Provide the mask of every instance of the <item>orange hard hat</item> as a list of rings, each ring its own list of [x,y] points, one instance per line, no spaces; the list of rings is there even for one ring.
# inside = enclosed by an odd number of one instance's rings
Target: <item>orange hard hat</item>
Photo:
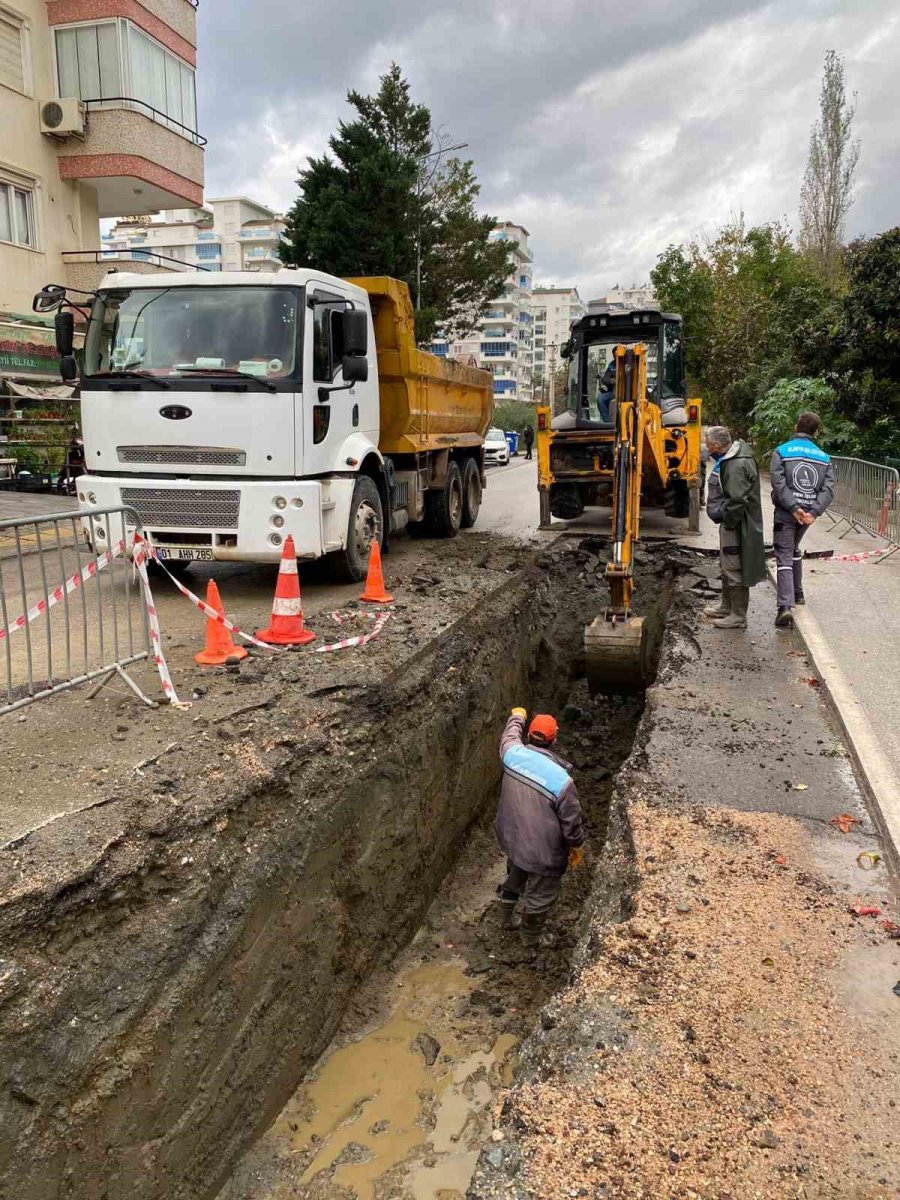
[[[537,738],[549,744],[556,740],[559,725],[553,716],[546,714],[536,714],[529,725],[528,734],[530,738]]]

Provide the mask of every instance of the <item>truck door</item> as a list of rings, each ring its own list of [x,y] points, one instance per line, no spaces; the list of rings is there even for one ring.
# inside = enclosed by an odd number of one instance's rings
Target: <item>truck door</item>
[[[368,383],[358,383],[348,389],[343,388],[342,365],[343,347],[342,316],[348,307],[348,297],[311,285],[309,290],[304,353],[304,380],[302,426],[303,475],[314,475],[350,469],[341,450],[352,433],[367,432],[377,443],[377,429],[371,430],[373,407],[377,417],[377,379],[371,371]]]

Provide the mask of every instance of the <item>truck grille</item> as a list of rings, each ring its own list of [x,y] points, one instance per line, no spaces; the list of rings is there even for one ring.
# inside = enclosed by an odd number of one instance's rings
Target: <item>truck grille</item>
[[[242,466],[246,466],[246,452],[237,449],[223,448],[208,448],[185,446],[146,446],[117,446],[117,455],[120,462],[127,463],[149,463],[167,465]]]
[[[122,504],[134,508],[146,528],[238,529],[240,492],[235,490],[155,489],[143,488],[121,488]]]

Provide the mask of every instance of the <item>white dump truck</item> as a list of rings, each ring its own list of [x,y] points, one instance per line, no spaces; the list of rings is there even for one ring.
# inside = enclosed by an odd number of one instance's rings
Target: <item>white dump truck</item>
[[[279,560],[286,535],[292,534],[299,558],[330,557],[339,576],[362,579],[371,541],[408,526],[414,534],[448,537],[477,520],[484,479],[484,437],[492,415],[491,374],[420,351],[415,344],[412,306],[406,285],[387,277],[346,280],[307,269],[285,268],[270,274],[185,272],[162,275],[110,273],[91,298],[80,383],[86,474],[77,480],[79,501],[85,507],[131,506],[163,559],[178,565],[196,560],[266,562]],[[76,377],[70,342],[74,322],[64,288],[48,286],[34,298],[37,311],[57,311],[57,336],[66,378]]]

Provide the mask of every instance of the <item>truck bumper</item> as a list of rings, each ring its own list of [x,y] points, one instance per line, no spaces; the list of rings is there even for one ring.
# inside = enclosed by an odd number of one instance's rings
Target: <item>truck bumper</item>
[[[86,475],[77,479],[80,506],[89,509],[123,505],[133,508],[139,516],[145,535],[157,546],[165,549],[168,558],[236,562],[278,562],[287,536],[292,535],[298,558],[314,559],[343,546],[354,479],[245,481],[214,479],[168,479],[129,477],[97,477]]]

